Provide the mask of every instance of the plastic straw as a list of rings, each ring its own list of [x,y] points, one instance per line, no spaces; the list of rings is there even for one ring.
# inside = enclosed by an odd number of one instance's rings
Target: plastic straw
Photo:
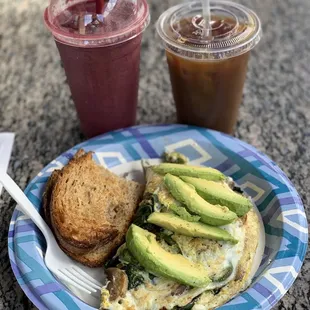
[[[203,18],[205,22],[204,25],[204,29],[203,34],[205,38],[209,38],[211,35],[211,19],[210,4],[210,0],[201,0],[203,12],[202,13]]]

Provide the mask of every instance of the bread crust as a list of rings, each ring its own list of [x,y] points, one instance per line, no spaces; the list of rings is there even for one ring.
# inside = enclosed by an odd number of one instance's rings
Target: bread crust
[[[43,210],[46,223],[51,227],[51,223],[50,206],[50,202],[53,190],[54,187],[57,182],[59,175],[60,177],[61,171],[59,170],[55,170],[51,175],[48,180],[45,188],[45,192],[43,194]]]

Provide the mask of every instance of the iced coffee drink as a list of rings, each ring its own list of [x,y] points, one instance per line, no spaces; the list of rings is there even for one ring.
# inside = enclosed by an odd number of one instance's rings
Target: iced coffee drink
[[[243,88],[246,76],[248,62],[251,49],[257,44],[261,37],[261,29],[260,22],[255,13],[240,5],[234,3],[217,1],[219,2],[211,2],[211,11],[210,30],[207,37],[204,32],[205,27],[204,20],[201,15],[201,2],[182,4],[174,7],[162,14],[157,24],[157,30],[165,45],[173,94],[176,105],[178,122],[188,124],[210,128],[231,134],[234,128],[238,114],[238,109],[242,100]]]

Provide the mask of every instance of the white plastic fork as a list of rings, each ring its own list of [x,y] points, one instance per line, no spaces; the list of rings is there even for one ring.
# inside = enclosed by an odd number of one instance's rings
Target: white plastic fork
[[[47,267],[66,287],[82,300],[94,307],[99,307],[100,301],[100,291],[104,281],[104,268],[89,268],[78,263],[67,256],[59,247],[52,232],[48,226],[30,201],[16,183],[11,178],[7,173],[3,172],[0,175],[0,182],[10,195],[18,204],[18,209],[31,218],[32,220],[41,231],[46,239],[47,247],[44,259]]]

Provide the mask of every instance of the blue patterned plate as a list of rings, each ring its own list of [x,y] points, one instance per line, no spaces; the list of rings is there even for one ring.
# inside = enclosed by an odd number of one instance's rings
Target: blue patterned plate
[[[41,199],[45,184],[53,170],[64,166],[79,148],[83,148],[87,151],[94,151],[97,162],[110,168],[124,163],[138,160],[144,158],[159,158],[165,149],[169,151],[175,150],[181,152],[189,157],[193,164],[210,166],[218,169],[231,177],[253,198],[263,220],[265,231],[265,248],[261,263],[256,273],[251,287],[220,308],[221,310],[236,309],[240,310],[269,309],[285,294],[296,278],[301,268],[306,252],[308,236],[307,220],[301,200],[293,186],[286,176],[268,157],[249,145],[234,138],[217,132],[195,127],[180,125],[169,125],[165,126],[138,126],[112,132],[92,139],[74,147],[53,161],[41,171],[38,175],[28,186],[25,192],[37,209],[41,208]],[[45,240],[32,221],[16,209],[13,214],[9,230],[8,241],[9,255],[12,268],[19,284],[31,301],[40,309],[67,309],[71,310],[80,309],[94,309],[84,303],[64,289],[56,280],[46,267],[43,260],[43,254],[45,250]]]

